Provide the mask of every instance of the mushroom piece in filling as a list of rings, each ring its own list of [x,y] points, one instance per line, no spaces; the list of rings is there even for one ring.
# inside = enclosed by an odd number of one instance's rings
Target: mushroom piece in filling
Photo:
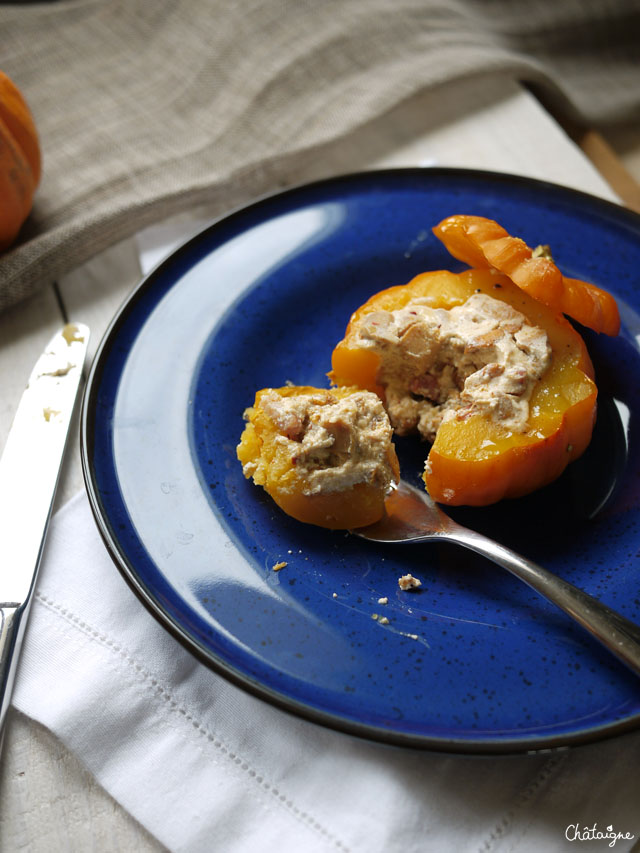
[[[525,316],[506,303],[481,293],[472,295],[465,303],[447,309],[430,307],[425,299],[417,298],[398,310],[373,312],[365,316],[358,331],[358,339],[361,346],[374,349],[381,359],[376,381],[385,389],[386,406],[392,425],[400,436],[416,431],[432,442],[441,423],[478,414],[490,417],[511,432],[525,432],[528,426],[529,402],[534,385],[551,364],[552,353],[545,330],[530,324]]]

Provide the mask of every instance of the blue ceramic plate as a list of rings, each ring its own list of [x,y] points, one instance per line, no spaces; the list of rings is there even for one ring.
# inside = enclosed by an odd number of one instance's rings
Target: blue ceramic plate
[[[449,751],[484,753],[517,752],[587,742],[635,728],[640,721],[640,682],[563,614],[502,570],[452,545],[376,546],[348,534],[303,525],[284,515],[259,488],[244,479],[234,452],[243,426],[242,414],[259,388],[292,383],[326,385],[332,347],[341,338],[351,312],[375,292],[434,268],[462,269],[433,236],[430,228],[448,214],[465,213],[493,217],[530,244],[549,243],[564,273],[608,287],[620,299],[624,330],[617,339],[587,334],[601,395],[596,431],[589,451],[556,483],[530,497],[483,509],[457,509],[457,519],[502,541],[640,622],[640,460],[638,453],[640,402],[640,291],[640,217],[608,203],[553,185],[493,173],[440,169],[408,169],[349,175],[301,187],[259,201],[215,223],[175,252],[143,281],[113,321],[94,363],[83,408],[83,460],[89,494],[99,529],[119,570],[158,620],[201,660],[242,687],[287,710],[336,729],[395,744]],[[405,440],[399,450],[406,478],[418,480],[426,448]],[[396,579],[409,571],[424,581],[419,592],[400,592]],[[389,618],[388,626],[372,618],[374,612]],[[280,573],[271,569],[280,560],[288,564]]]

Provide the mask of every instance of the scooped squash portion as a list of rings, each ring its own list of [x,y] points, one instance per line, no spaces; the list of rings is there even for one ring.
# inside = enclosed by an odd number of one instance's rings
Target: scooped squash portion
[[[433,499],[446,504],[482,505],[528,493],[556,479],[569,463],[584,452],[592,435],[597,395],[591,362],[582,338],[562,315],[525,292],[506,276],[490,269],[474,269],[458,274],[443,271],[423,273],[405,285],[393,287],[376,294],[352,315],[343,340],[333,349],[331,379],[337,386],[357,386],[379,394],[397,434],[417,433],[432,443],[423,474],[426,487]]]
[[[322,389],[306,386],[287,386],[279,388],[267,388],[257,392],[254,405],[245,411],[246,425],[236,452],[245,476],[264,488],[283,511],[300,521],[332,529],[350,529],[369,525],[383,516],[385,498],[399,478],[399,465],[391,438],[393,430],[379,397],[369,391],[349,387]]]

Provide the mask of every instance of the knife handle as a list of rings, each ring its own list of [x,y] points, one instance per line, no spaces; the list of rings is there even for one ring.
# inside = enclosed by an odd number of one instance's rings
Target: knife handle
[[[25,613],[29,603],[29,599],[24,605],[4,604],[0,606],[0,738],[3,732],[6,715],[10,705],[12,690],[16,672],[20,648],[26,622]]]

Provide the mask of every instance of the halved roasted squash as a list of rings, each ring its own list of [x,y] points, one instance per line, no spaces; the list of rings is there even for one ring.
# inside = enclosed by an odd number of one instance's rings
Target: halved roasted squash
[[[423,273],[405,285],[390,288],[374,295],[352,315],[344,337],[333,350],[330,378],[338,386],[355,386],[375,392],[386,404],[387,392],[381,371],[380,348],[359,334],[368,316],[376,312],[392,312],[409,307],[415,300],[434,309],[449,309],[465,304],[473,295],[482,294],[506,303],[536,328],[544,330],[551,352],[550,360],[541,376],[536,377],[528,401],[528,417],[524,428],[513,430],[489,413],[473,410],[449,417],[439,426],[425,465],[424,480],[428,491],[435,500],[447,504],[482,505],[531,492],[557,478],[569,463],[583,453],[590,441],[595,417],[597,392],[593,379],[593,368],[585,345],[581,337],[560,313],[527,294],[509,278],[490,269],[474,269],[458,274],[442,271]],[[408,375],[407,394],[412,395],[421,385]]]

